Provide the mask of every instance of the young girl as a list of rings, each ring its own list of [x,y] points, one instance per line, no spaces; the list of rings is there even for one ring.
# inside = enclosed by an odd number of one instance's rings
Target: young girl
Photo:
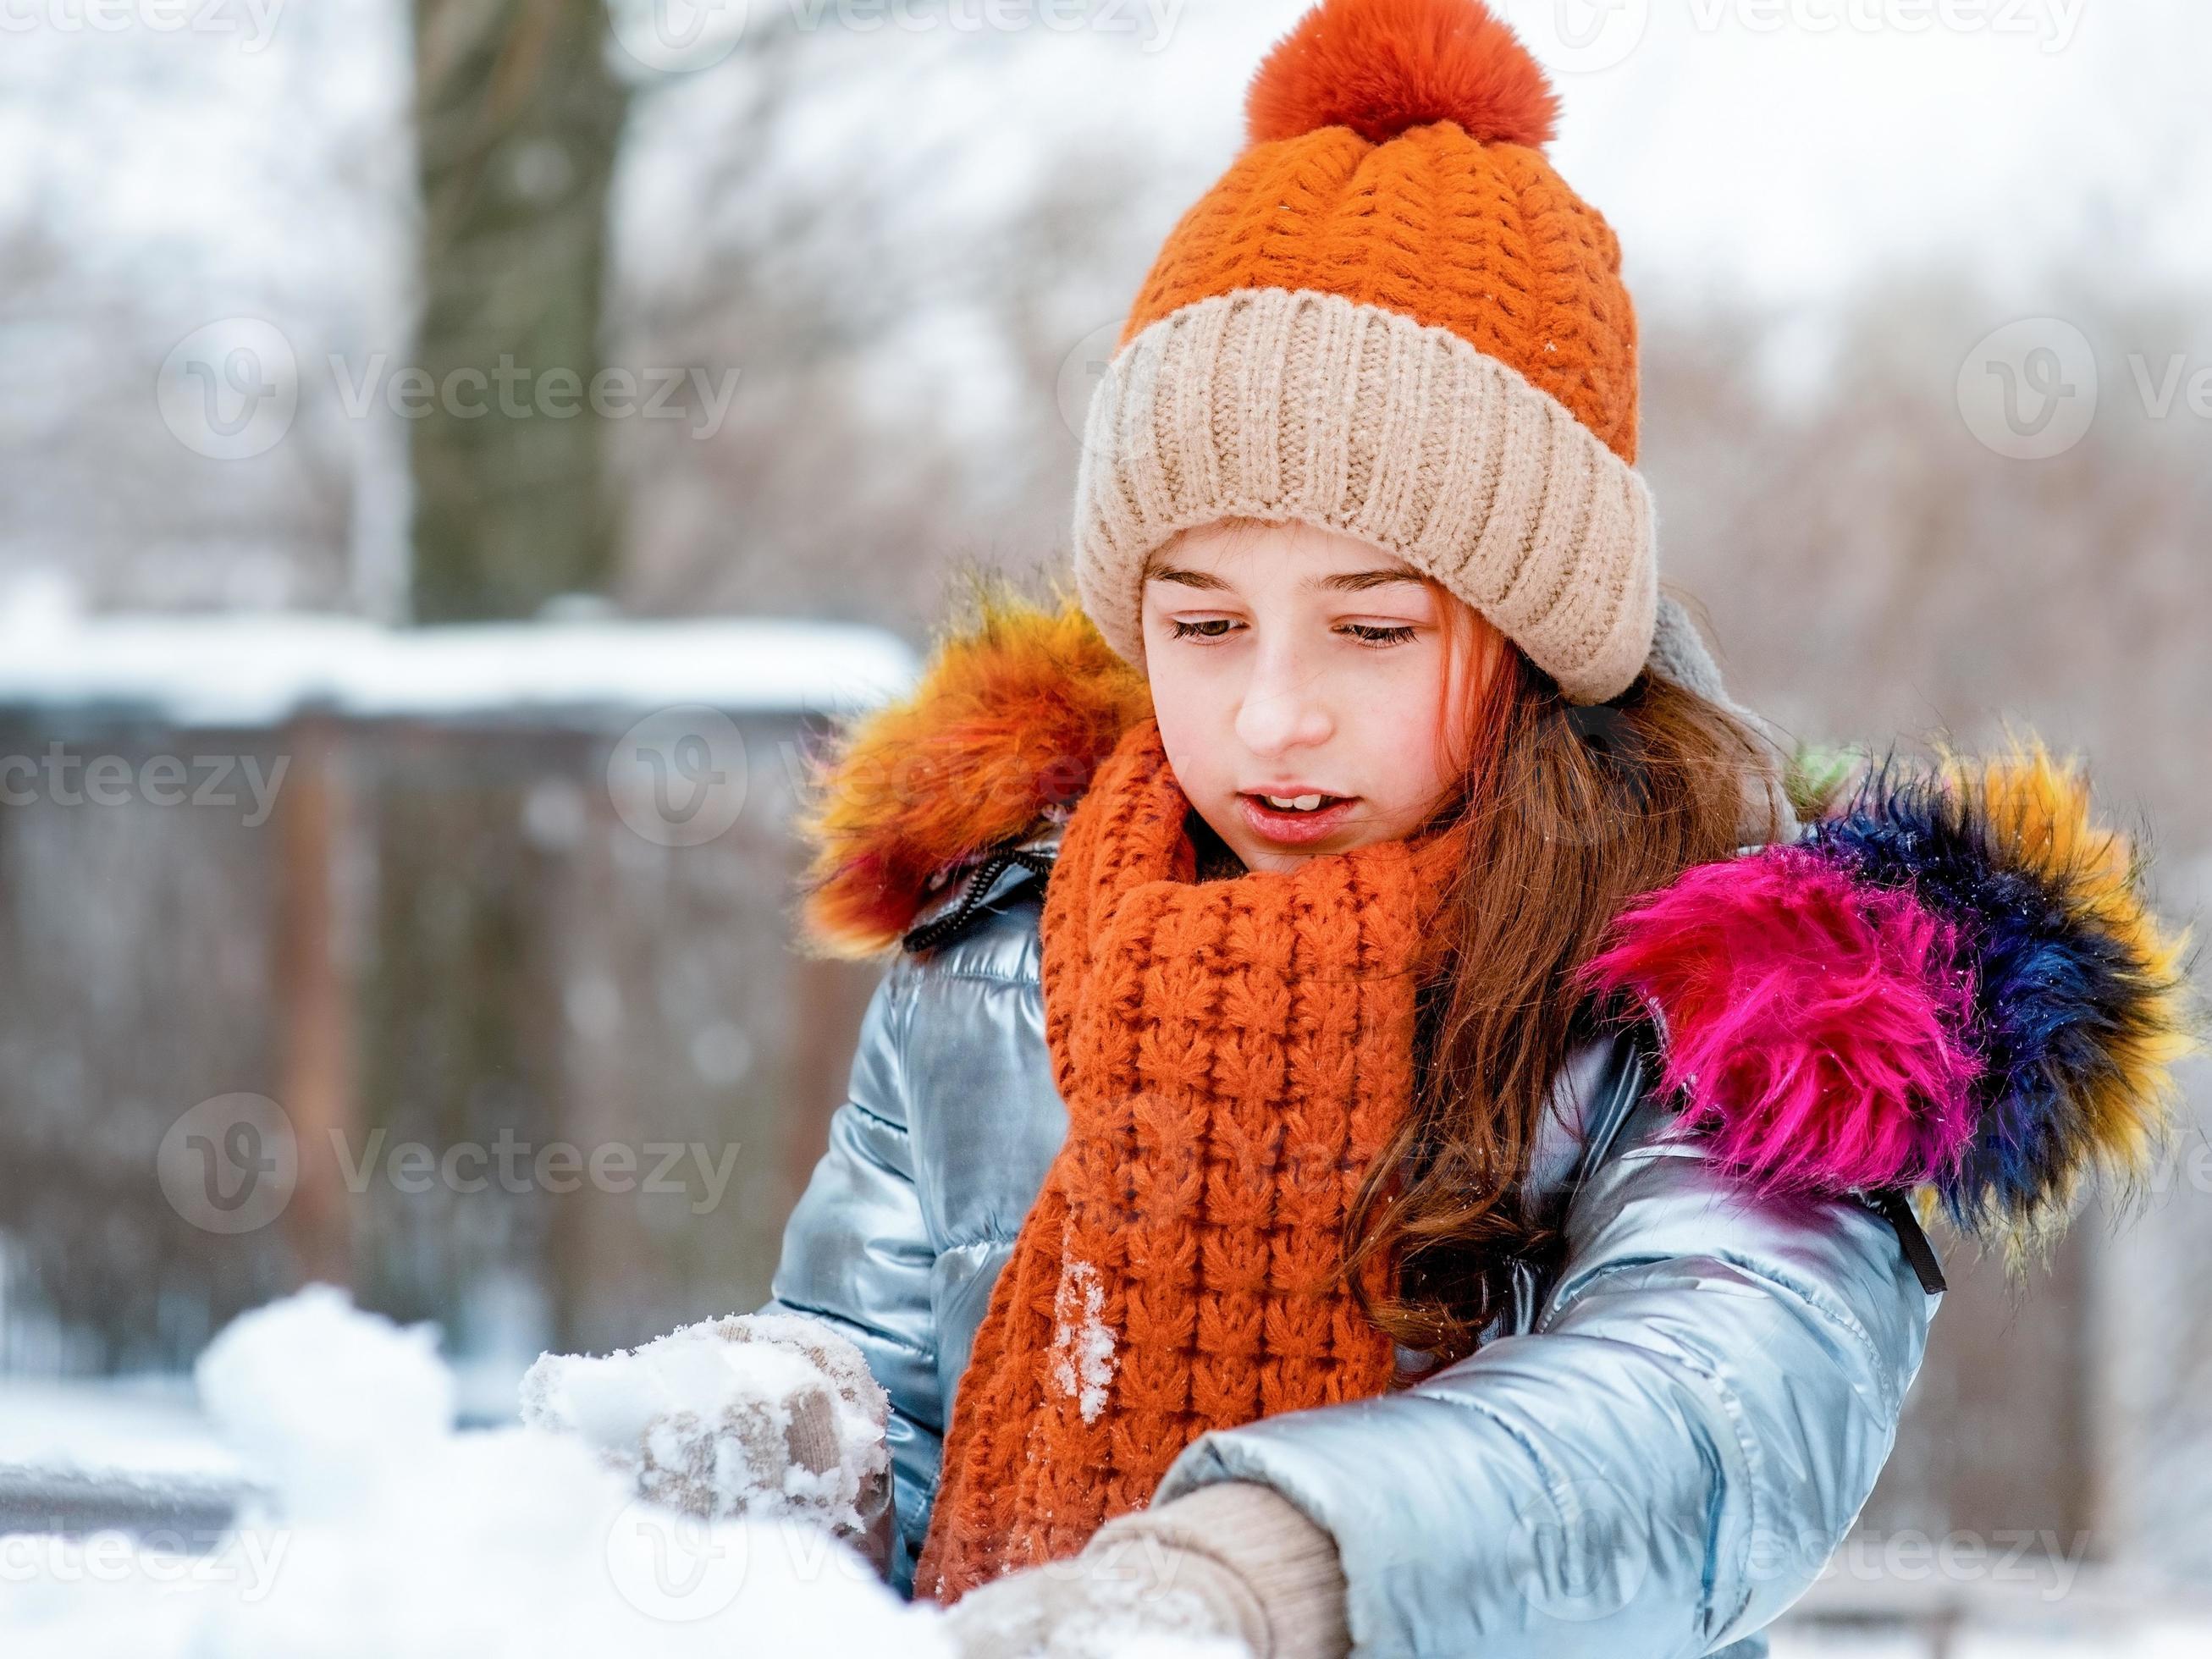
[[[1945,1217],[2021,1262],[2064,1226],[2093,1172],[2139,1170],[2155,1147],[2185,1036],[2179,951],[2145,909],[2135,849],[2088,820],[2086,786],[2036,748],[1914,772],[1893,761],[1828,790],[1729,699],[1680,607],[1658,596],[1651,507],[1637,457],[1635,326],[1613,233],[1547,163],[1555,100],[1534,61],[1475,0],[1327,0],[1267,59],[1249,94],[1251,145],[1170,236],[1097,392],[1084,441],[1072,602],[1035,605],[997,587],[944,634],[915,695],[854,725],[823,759],[805,933],[821,950],[895,956],[867,1012],[848,1101],[787,1233],[769,1311],[821,1320],[858,1346],[891,1399],[892,1584],[944,1603],[967,1654],[1085,1653],[1114,1632],[1220,1635],[1264,1658],[1753,1653],[1847,1532],[1887,1456],[1943,1283],[1920,1221]]]

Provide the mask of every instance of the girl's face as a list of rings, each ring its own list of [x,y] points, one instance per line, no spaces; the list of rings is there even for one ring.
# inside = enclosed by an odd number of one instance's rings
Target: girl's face
[[[1478,613],[1394,556],[1334,531],[1295,523],[1261,526],[1214,524],[1188,532],[1153,556],[1143,589],[1142,623],[1152,705],[1176,779],[1199,814],[1250,870],[1288,871],[1310,857],[1410,835],[1462,775],[1474,699],[1497,665],[1504,637]]]

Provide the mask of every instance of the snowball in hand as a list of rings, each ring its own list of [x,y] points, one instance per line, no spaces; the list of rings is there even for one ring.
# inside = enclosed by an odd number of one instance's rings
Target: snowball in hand
[[[822,1524],[842,1537],[888,1542],[889,1455],[884,1440],[889,1401],[854,1345],[821,1322],[793,1315],[737,1315],[690,1325],[636,1348],[601,1357],[543,1355],[523,1380],[521,1408],[526,1423],[577,1434],[634,1481],[641,1496],[702,1518],[794,1519]]]

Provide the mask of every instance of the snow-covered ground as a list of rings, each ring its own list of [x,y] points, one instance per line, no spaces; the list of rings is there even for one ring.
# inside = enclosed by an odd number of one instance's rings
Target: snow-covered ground
[[[249,1505],[215,1547],[199,1555],[106,1533],[77,1538],[20,1534],[0,1540],[0,1650],[11,1655],[132,1656],[134,1659],[306,1659],[503,1654],[558,1655],[860,1652],[945,1655],[935,1608],[904,1605],[851,1550],[817,1529],[782,1523],[701,1522],[645,1501],[579,1437],[532,1426],[455,1433],[456,1383],[426,1326],[404,1329],[355,1310],[341,1291],[316,1287],[237,1321],[206,1351],[197,1372],[202,1404],[239,1466],[268,1484],[273,1500]],[[112,1425],[112,1449],[180,1468],[217,1467],[157,1412],[152,1424]]]
[[[427,1325],[404,1328],[356,1310],[341,1290],[313,1287],[234,1321],[204,1352],[196,1371],[201,1407],[225,1448],[213,1449],[176,1403],[49,1401],[43,1430],[75,1425],[81,1454],[97,1464],[132,1458],[173,1474],[244,1473],[262,1492],[210,1546],[114,1531],[0,1534],[0,1653],[21,1659],[483,1659],[483,1656],[858,1656],[953,1659],[953,1640],[936,1606],[902,1601],[858,1552],[825,1528],[769,1512],[742,1479],[718,1479],[713,1514],[702,1516],[643,1497],[630,1443],[660,1450],[691,1431],[708,1468],[740,1477],[746,1448],[711,1431],[716,1423],[787,1431],[796,1401],[842,1373],[792,1360],[787,1348],[728,1340],[710,1322],[625,1354],[548,1358],[529,1389],[530,1424],[456,1433],[457,1382]],[[780,1486],[849,1507],[856,1467],[882,1462],[881,1402],[865,1398],[836,1422],[836,1469]],[[1224,1644],[1141,1640],[1099,1653],[1097,1659],[1232,1659]],[[11,1461],[47,1456],[43,1432],[0,1443]]]
[[[2049,1637],[2019,1632],[1962,1632],[1944,1641],[1924,1636],[1875,1636],[1803,1627],[1778,1628],[1771,1639],[1771,1659],[2201,1659],[2212,1636],[2203,1626],[2172,1628],[2142,1640],[2116,1642],[2103,1637]]]

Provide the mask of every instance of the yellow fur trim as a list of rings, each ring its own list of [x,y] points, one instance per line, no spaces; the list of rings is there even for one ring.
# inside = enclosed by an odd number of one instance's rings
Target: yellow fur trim
[[[2038,737],[2008,733],[2002,751],[1976,757],[1939,750],[1942,776],[1986,826],[2001,859],[2039,876],[2077,908],[2083,930],[2119,944],[2128,964],[2118,970],[2130,988],[2135,1018],[2102,1039],[2112,1066],[2086,1080],[2082,1101],[2091,1155],[2047,1213],[2015,1219],[2002,1231],[2009,1267],[2048,1250],[2083,1200],[2092,1174],[2131,1186],[2148,1179],[2178,1127],[2182,1094],[2172,1068],[2203,1046],[2184,966],[2191,931],[2167,933],[2146,899],[2146,860],[2130,837],[2095,820],[2089,785],[2076,760],[2056,760]]]

